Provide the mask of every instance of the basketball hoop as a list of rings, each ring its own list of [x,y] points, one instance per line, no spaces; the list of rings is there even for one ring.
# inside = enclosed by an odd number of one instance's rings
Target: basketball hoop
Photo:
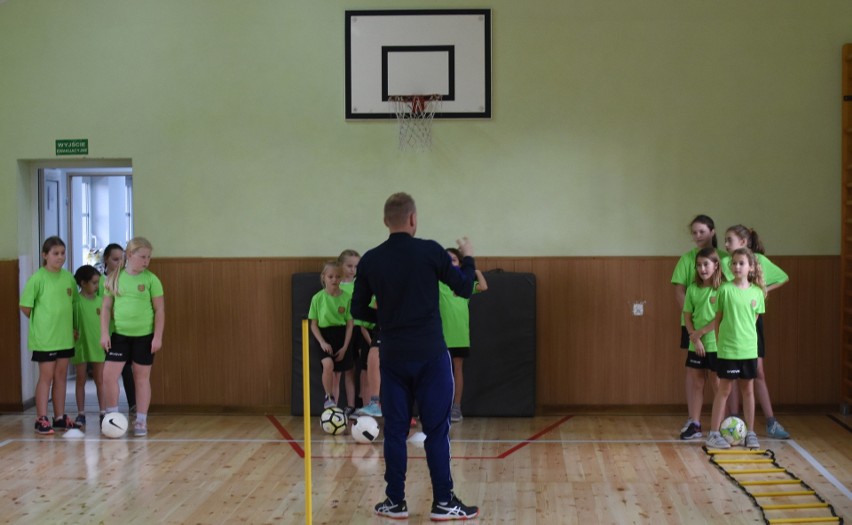
[[[431,95],[414,95],[389,97],[399,124],[399,148],[403,150],[407,149],[422,150],[431,149],[432,142],[431,129],[434,115],[442,100],[442,96],[438,94]]]

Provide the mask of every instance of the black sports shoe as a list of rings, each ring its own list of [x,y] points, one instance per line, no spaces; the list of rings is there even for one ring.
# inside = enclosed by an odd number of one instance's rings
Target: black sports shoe
[[[43,416],[37,419],[35,423],[35,429],[36,433],[43,435],[51,435],[55,433],[47,417]]]
[[[73,420],[66,414],[58,418],[53,418],[53,425],[52,425],[54,429],[66,430],[77,428]]]
[[[396,519],[403,519],[408,518],[409,514],[407,509],[407,505],[404,500],[398,503],[393,503],[388,497],[382,502],[375,506],[376,514],[386,517]]]
[[[477,517],[479,513],[478,507],[474,506],[465,506],[455,495],[451,493],[451,498],[449,502],[442,503],[434,502],[431,511],[430,517],[432,521],[468,520]]]
[[[702,438],[701,425],[694,422],[690,422],[686,429],[680,435],[680,440],[691,440],[698,439]]]

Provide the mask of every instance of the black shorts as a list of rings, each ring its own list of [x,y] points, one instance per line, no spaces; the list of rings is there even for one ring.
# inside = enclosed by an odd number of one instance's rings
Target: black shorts
[[[370,344],[362,336],[361,339],[363,345],[359,354],[358,364],[361,370],[368,370],[368,363],[369,349],[378,345],[377,338],[379,334],[377,329],[374,328],[369,330],[370,338]],[[356,326],[356,329],[361,329],[361,326]]]
[[[152,365],[154,360],[154,354],[151,353],[151,345],[154,333],[142,336],[125,336],[114,332],[111,337],[111,349],[107,352],[105,360],[109,362],[125,362],[129,361],[141,365]]]
[[[733,360],[722,359],[720,357],[717,361],[717,374],[720,379],[729,379],[727,380],[741,379],[746,380],[755,379],[757,374],[757,359]]]
[[[348,351],[352,356],[353,362],[357,363],[362,352],[362,348],[365,344],[361,330],[361,326],[353,326],[353,328]]]
[[[75,354],[75,351],[72,347],[71,349],[54,351],[32,351],[31,362],[54,362],[60,359],[73,358]]]
[[[685,326],[681,325],[681,331],[680,348],[689,350],[689,334]]]
[[[320,361],[323,359],[333,359],[334,371],[339,372],[351,370],[354,365],[351,349],[346,351],[345,355],[341,361],[334,361],[334,357],[343,346],[345,339],[346,326],[330,326],[332,327],[319,328],[321,334],[323,338],[333,349],[333,354],[328,354],[324,352],[316,340],[315,353],[316,358]]]
[[[759,314],[756,321],[756,326],[758,346],[758,358],[764,358],[765,354],[765,345],[764,332],[763,315]]]
[[[686,358],[685,367],[690,368],[708,370],[715,372],[717,371],[717,354],[714,352],[705,353],[705,356],[699,356],[695,351],[689,351]]]
[[[449,348],[450,355],[454,358],[468,358],[470,354],[470,347],[456,347],[454,348]]]

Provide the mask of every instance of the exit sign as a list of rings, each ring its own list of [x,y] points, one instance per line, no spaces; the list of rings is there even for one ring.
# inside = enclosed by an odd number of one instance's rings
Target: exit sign
[[[61,140],[56,140],[56,156],[65,155],[88,155],[88,139],[63,139]]]

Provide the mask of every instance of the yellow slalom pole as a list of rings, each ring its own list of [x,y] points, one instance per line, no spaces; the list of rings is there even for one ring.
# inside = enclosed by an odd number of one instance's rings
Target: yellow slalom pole
[[[312,521],[312,490],[311,467],[311,424],[310,401],[310,383],[308,324],[309,320],[305,319],[302,322],[302,367],[303,401],[304,439],[305,491],[305,516],[307,525],[311,525]]]

